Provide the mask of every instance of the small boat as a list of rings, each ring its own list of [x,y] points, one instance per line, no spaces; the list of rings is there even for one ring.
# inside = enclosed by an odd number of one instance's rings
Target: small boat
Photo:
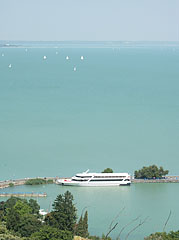
[[[46,60],[47,58],[47,56],[44,56],[43,59]]]
[[[70,186],[92,186],[97,187],[104,186],[102,187],[113,186],[126,186],[131,184],[131,178],[129,174],[127,173],[89,173],[89,169],[85,172],[76,174],[76,175],[71,178],[58,179],[56,183],[61,185]]]
[[[66,56],[66,60],[69,60],[69,56]]]
[[[48,214],[48,212],[45,212],[44,209],[40,209],[39,212],[40,215],[44,216]]]

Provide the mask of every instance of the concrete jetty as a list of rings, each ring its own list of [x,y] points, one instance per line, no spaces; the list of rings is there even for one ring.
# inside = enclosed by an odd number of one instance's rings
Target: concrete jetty
[[[0,181],[0,189],[2,189],[10,187],[11,185],[18,186],[23,185],[25,184],[27,180],[34,179],[39,179],[37,178],[42,179],[49,181],[47,180],[51,180],[55,183],[58,178],[59,177],[38,177],[36,178],[25,178],[21,179],[11,180]]]
[[[131,181],[133,183],[179,183],[179,176],[166,176],[165,178],[159,179],[138,179],[132,178]]]
[[[37,177],[37,178],[26,178],[22,179],[10,180],[0,181],[0,189],[2,189],[10,187],[12,185],[17,186],[24,185],[27,180],[31,179],[35,179],[40,178],[38,179],[51,180],[54,182],[52,183],[56,183],[57,179],[62,179],[58,177]],[[166,176],[165,178],[161,179],[136,179],[132,177],[131,180],[132,184],[141,183],[179,183],[179,177],[178,175],[176,176]]]
[[[11,196],[18,197],[45,197],[48,195],[45,193],[35,193],[33,192],[29,193],[25,192],[19,193],[14,193],[2,192],[4,193],[0,193],[0,197],[13,197]]]

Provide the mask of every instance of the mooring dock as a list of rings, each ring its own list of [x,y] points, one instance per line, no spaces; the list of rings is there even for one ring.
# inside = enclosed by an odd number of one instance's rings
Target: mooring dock
[[[12,193],[6,192],[2,192],[1,194],[0,192],[0,197],[13,197],[11,196],[18,197],[45,197],[48,195],[45,193],[41,193],[27,192],[22,192]]]

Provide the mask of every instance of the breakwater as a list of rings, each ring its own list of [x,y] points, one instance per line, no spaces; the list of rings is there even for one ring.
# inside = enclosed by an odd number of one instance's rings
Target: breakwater
[[[18,186],[23,185],[25,184],[27,180],[38,179],[48,180],[46,181],[51,180],[55,183],[58,178],[56,177],[39,177],[37,178],[26,178],[22,179],[10,180],[0,181],[0,189],[2,189],[13,186]]]
[[[14,196],[15,197],[45,197],[48,195],[45,193],[35,193],[33,192],[29,193],[25,192],[19,193],[13,193],[3,192],[5,193],[0,193],[0,197],[10,197]]]
[[[179,183],[179,176],[168,176],[162,179],[136,179],[132,178],[131,181],[133,183]]]
[[[163,179],[137,179],[131,178],[131,182],[135,184],[138,183],[179,183],[179,176],[168,176]],[[13,186],[18,186],[23,185],[25,184],[27,180],[32,179],[38,179],[36,178],[23,178],[25,179],[10,180],[0,181],[0,189],[2,189]],[[56,180],[61,178],[55,177],[39,177],[39,179],[50,180],[54,181],[52,182],[55,183],[56,183]]]

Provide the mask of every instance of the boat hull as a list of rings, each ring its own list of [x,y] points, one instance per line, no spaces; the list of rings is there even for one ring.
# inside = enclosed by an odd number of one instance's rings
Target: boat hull
[[[96,183],[97,182],[78,182],[67,179],[60,179],[62,180],[57,180],[57,184],[59,184],[63,186],[71,186],[88,187],[103,187],[120,186],[128,186],[132,183],[130,181],[126,181],[112,182],[105,181]]]

